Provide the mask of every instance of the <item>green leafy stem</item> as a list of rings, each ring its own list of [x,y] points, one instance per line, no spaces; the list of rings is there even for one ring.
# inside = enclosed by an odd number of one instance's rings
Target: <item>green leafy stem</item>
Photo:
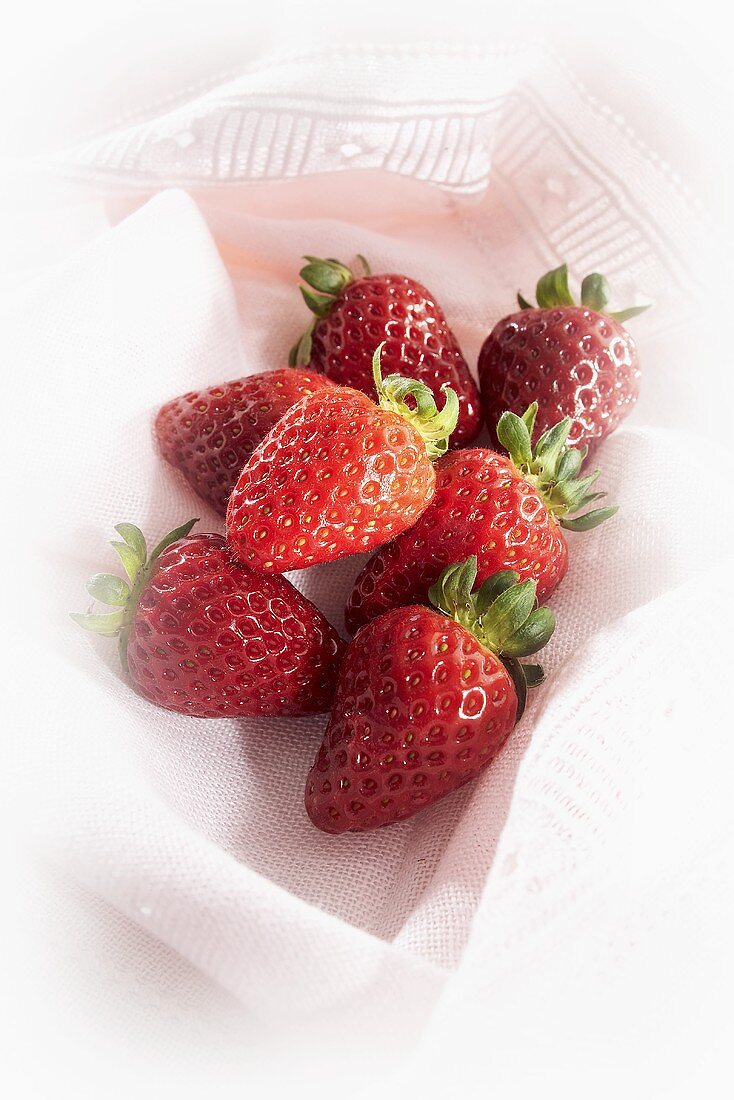
[[[302,257],[308,262],[298,273],[305,284],[299,287],[304,300],[310,311],[314,314],[314,318],[304,333],[289,352],[289,366],[307,366],[310,362],[312,350],[312,338],[314,329],[319,320],[327,316],[333,306],[336,299],[357,276],[354,271],[336,259],[331,258],[323,259],[309,255]],[[362,269],[362,277],[370,275],[371,271],[368,261],[362,256],[358,254],[357,259]]]
[[[611,289],[607,278],[598,273],[591,273],[584,278],[581,285],[581,305],[598,312],[607,312],[607,315],[622,323],[644,312],[650,305],[638,306],[615,312],[606,311],[606,307],[611,298]],[[576,303],[569,289],[567,264],[563,264],[542,276],[538,281],[536,287],[537,308],[574,307]],[[517,300],[521,309],[536,308],[518,291]]]
[[[86,630],[109,637],[119,637],[119,652],[123,667],[127,672],[127,643],[131,624],[140,595],[150,577],[155,563],[160,556],[172,543],[189,534],[198,519],[192,519],[171,531],[157,544],[149,556],[144,535],[138,527],[129,523],[120,523],[114,527],[123,541],[112,541],[111,545],[120,559],[127,576],[126,580],[115,574],[99,573],[92,576],[86,586],[89,593],[96,601],[117,610],[106,613],[72,613],[70,618]]]
[[[575,448],[566,445],[572,419],[567,417],[543,433],[533,447],[532,438],[538,406],[534,401],[521,417],[508,411],[502,414],[497,425],[497,437],[519,471],[540,493],[549,509],[563,528],[574,531],[587,531],[599,525],[618,511],[618,506],[609,506],[591,510],[579,516],[574,514],[587,505],[604,497],[604,493],[590,491],[601,473],[598,469],[586,476],[579,476],[588,451],[587,447]]]
[[[470,556],[467,560],[447,567],[428,592],[432,605],[471,632],[483,646],[501,659],[514,681],[518,702],[517,721],[525,709],[527,689],[539,685],[543,679],[542,666],[535,664],[522,664],[518,659],[535,653],[547,644],[555,629],[555,618],[550,608],[537,606],[536,582],[532,580],[520,581],[519,575],[511,570],[498,571],[484,582],[477,591],[473,591],[478,571],[477,556]]]
[[[456,426],[459,413],[459,401],[455,392],[447,383],[441,387],[446,399],[442,409],[438,410],[433,392],[423,383],[413,378],[392,374],[383,379],[381,369],[381,354],[384,347],[384,341],[375,350],[372,361],[373,377],[380,407],[398,414],[411,424],[423,438],[428,456],[432,461],[442,456],[448,449],[450,437]],[[414,405],[409,405],[406,399],[412,399]]]

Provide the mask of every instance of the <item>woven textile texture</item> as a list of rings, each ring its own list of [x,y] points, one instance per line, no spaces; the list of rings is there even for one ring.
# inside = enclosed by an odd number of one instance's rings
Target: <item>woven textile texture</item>
[[[181,1027],[232,1072],[238,1041],[265,1073],[275,1026],[336,1066],[370,1035],[375,1075],[397,1090],[428,1079],[452,1092],[446,1044],[470,1043],[507,1089],[565,1072],[570,1096],[590,1063],[607,1067],[596,1096],[625,1084],[606,1043],[646,1047],[647,1095],[662,1095],[673,1079],[706,1081],[699,1055],[670,1062],[688,1034],[694,1051],[718,1042],[703,992],[725,967],[732,912],[728,772],[733,761],[726,701],[714,685],[727,648],[719,586],[731,573],[731,520],[722,506],[724,455],[706,425],[711,391],[724,395],[725,364],[697,342],[704,292],[699,273],[718,257],[716,236],[684,183],[552,55],[526,49],[421,51],[356,48],[273,57],[46,158],[42,168],[106,208],[112,227],[62,264],[25,283],[9,304],[15,409],[26,406],[28,379],[43,376],[44,400],[10,442],[23,457],[24,484],[14,478],[9,493],[33,569],[33,590],[10,593],[33,647],[44,647],[44,684],[22,715],[26,832],[55,877],[59,925],[75,943],[74,983],[103,987],[112,964],[122,975],[143,966],[146,980],[128,999],[130,1020],[147,1004],[158,1051],[183,1057],[171,1036]],[[325,720],[199,721],[159,711],[124,685],[112,643],[84,635],[67,619],[69,610],[84,610],[86,577],[114,565],[106,541],[119,520],[135,521],[153,539],[195,514],[202,529],[221,530],[221,522],[155,454],[150,427],[156,407],[180,391],[281,365],[307,320],[295,283],[301,254],[369,258],[374,271],[406,272],[434,291],[471,365],[488,330],[545,271],[565,259],[575,280],[596,269],[610,278],[618,308],[654,299],[655,308],[631,323],[643,366],[643,395],[631,419],[594,455],[618,515],[593,533],[570,535],[570,572],[551,602],[559,624],[544,661],[547,677],[497,761],[476,782],[406,823],[370,834],[330,838],[311,827],[303,807],[303,787]],[[292,576],[340,630],[345,596],[364,559],[354,558]],[[196,1037],[210,1014],[220,1031],[219,1047]],[[701,395],[695,381],[704,369],[718,388]],[[296,1074],[302,1094],[317,1085]]]

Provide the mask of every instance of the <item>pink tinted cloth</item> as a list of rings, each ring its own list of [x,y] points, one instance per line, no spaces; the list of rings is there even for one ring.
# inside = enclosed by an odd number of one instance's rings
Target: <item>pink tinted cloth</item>
[[[320,1058],[340,1073],[370,1040],[374,1072],[389,1090],[453,1085],[451,1049],[492,1065],[494,1087],[532,1083],[531,1049],[551,1079],[580,1081],[614,1043],[649,1045],[645,1085],[671,1081],[670,1051],[717,1038],[704,993],[730,940],[731,880],[725,872],[731,751],[725,696],[710,691],[710,662],[727,648],[719,601],[698,598],[726,573],[731,521],[711,469],[726,462],[704,425],[698,371],[724,378],[713,351],[698,347],[703,291],[686,256],[716,257],[716,242],[693,202],[660,161],[549,56],[477,51],[443,56],[440,67],[405,49],[400,89],[376,78],[387,58],[345,53],[329,87],[319,52],[256,67],[187,101],[58,154],[47,165],[105,201],[114,228],[21,291],[10,310],[16,379],[43,371],[45,397],[25,459],[36,506],[18,505],[35,574],[35,596],[52,631],[45,648],[44,690],[26,709],[33,795],[28,814],[38,848],[87,899],[55,886],[67,938],[88,935],[88,912],[97,904],[97,937],[76,957],[73,985],[94,986],[100,973],[145,971],[145,987],[130,997],[129,977],[109,979],[112,999],[123,985],[122,1033],[144,1003],[153,1018],[174,1014],[178,1028],[152,1024],[161,1052],[189,1062],[179,1034],[198,1036],[206,1059],[257,1074],[292,1073],[300,1091],[319,1088],[304,1069]],[[631,324],[644,362],[644,392],[632,418],[597,452],[602,488],[622,507],[618,516],[594,533],[570,537],[570,573],[552,602],[559,628],[544,658],[548,676],[503,752],[477,782],[404,824],[364,836],[325,837],[307,822],[301,794],[325,721],[195,721],[164,712],[136,697],[122,681],[113,644],[80,634],[66,613],[85,606],[84,581],[95,570],[115,567],[105,543],[117,521],[134,520],[153,539],[193,514],[203,529],[221,530],[221,522],[155,454],[150,429],[155,408],[181,391],[281,365],[308,317],[295,287],[301,254],[368,257],[374,269],[409,273],[434,291],[472,365],[487,332],[541,273],[565,259],[576,281],[592,269],[608,274],[618,307],[655,299],[655,309]],[[344,599],[362,558],[293,575],[339,629]],[[210,1042],[209,1016],[221,1033]]]

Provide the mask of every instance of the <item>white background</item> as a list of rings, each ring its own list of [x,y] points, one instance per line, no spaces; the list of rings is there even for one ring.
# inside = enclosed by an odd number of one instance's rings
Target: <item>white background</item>
[[[672,166],[696,189],[724,235],[730,232],[732,58],[729,35],[723,32],[718,5],[669,4],[663,9],[625,3],[608,10],[582,5],[523,4],[514,19],[491,4],[343,4],[184,5],[137,2],[118,5],[71,1],[65,4],[25,3],[14,12],[3,36],[0,76],[6,191],[0,213],[4,230],[3,277],[9,287],[32,272],[67,255],[102,228],[97,216],[68,202],[62,188],[49,187],[33,169],[32,157],[88,135],[153,97],[162,98],[185,78],[192,83],[269,47],[359,36],[371,40],[478,40],[519,33],[548,34],[626,118],[635,118],[635,103],[658,99]],[[126,1037],[123,1062],[113,1006],[95,1025],[65,1008],[64,984],[73,982],[75,953],[84,954],[85,942],[70,944],[64,927],[49,928],[40,916],[39,898],[26,910],[28,886],[13,845],[13,822],[22,819],[22,787],[7,790],[8,871],[6,957],[10,964],[5,1035],[10,1038],[11,1058],[4,1071],[12,1097],[39,1095],[39,1063],[44,1064],[53,1095],[152,1095],[176,1081],[180,1094],[211,1095],[238,1080],[248,1087],[242,1064],[221,1067],[222,1084],[202,1078],[178,1083],[176,1069],[148,1052],[141,1063],[131,1052],[160,1021],[142,1007],[137,1032]],[[24,659],[19,672],[9,636],[6,641],[15,702],[42,688],[42,672]],[[227,997],[213,997],[202,980],[196,1011],[210,1013],[215,1031],[236,1037]],[[6,535],[6,576],[12,579],[19,532]],[[711,998],[719,998],[722,1022],[730,1015],[729,991],[718,987],[712,977]],[[729,289],[718,275],[711,292],[725,302]],[[145,975],[127,995],[145,1002]],[[481,1090],[492,1094],[492,1066],[487,1067]],[[645,1051],[623,1052],[619,1058],[639,1059],[642,1072]],[[188,1041],[206,1046],[208,1036],[191,1032]],[[326,1080],[323,1092],[341,1090],[341,1082]],[[31,496],[20,475],[13,487]],[[169,1031],[189,1026],[173,1018]],[[652,111],[639,115],[649,127]],[[290,1090],[301,1090],[303,1082],[295,1079]],[[666,966],[664,951],[654,965]],[[463,1080],[455,1088],[472,1091]],[[642,135],[657,142],[659,133]],[[129,1013],[120,1015],[129,1029]]]

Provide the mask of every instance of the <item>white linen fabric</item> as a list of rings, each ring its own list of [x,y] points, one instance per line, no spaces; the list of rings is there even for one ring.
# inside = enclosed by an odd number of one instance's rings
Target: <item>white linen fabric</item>
[[[117,1025],[123,1039],[146,1003],[156,1051],[192,1068],[181,1034],[235,1086],[242,1065],[319,1092],[323,1066],[340,1076],[353,1058],[369,1056],[369,1078],[343,1079],[340,1090],[451,1090],[460,1049],[464,1065],[492,1063],[492,1084],[515,1096],[534,1084],[580,1096],[595,1065],[595,1094],[663,1095],[703,1084],[725,1033],[714,995],[731,963],[730,779],[732,748],[723,670],[728,644],[724,601],[732,567],[726,457],[706,426],[711,392],[724,401],[725,372],[702,321],[704,292],[696,273],[718,258],[716,237],[686,186],[554,57],[536,49],[452,50],[354,48],[270,57],[216,86],[50,157],[42,166],[106,205],[114,227],[16,293],[7,311],[18,410],[32,406],[32,425],[15,418],[26,474],[9,487],[34,571],[33,590],[9,594],[32,653],[43,645],[44,681],[22,713],[25,826],[44,862],[54,866],[55,919],[75,943],[75,981],[130,1002]],[[406,823],[363,836],[328,837],[309,825],[302,790],[325,720],[199,721],[168,714],[134,695],[121,677],[114,644],[84,635],[67,618],[85,607],[85,578],[114,564],[106,540],[119,520],[135,521],[153,539],[195,514],[202,529],[221,530],[221,522],[155,454],[150,421],[161,402],[191,388],[282,365],[307,318],[295,286],[301,253],[369,258],[374,269],[408,272],[435,291],[471,365],[489,328],[545,270],[566,259],[577,279],[593,269],[608,274],[619,307],[654,299],[655,308],[632,323],[644,370],[643,396],[631,419],[597,453],[602,486],[622,510],[596,532],[570,536],[570,573],[552,600],[559,627],[543,659],[548,675],[501,755],[476,782]],[[341,629],[343,602],[363,558],[294,574],[294,581]],[[484,1096],[487,1085],[465,1080],[464,1092]],[[40,409],[27,380],[44,380]]]

